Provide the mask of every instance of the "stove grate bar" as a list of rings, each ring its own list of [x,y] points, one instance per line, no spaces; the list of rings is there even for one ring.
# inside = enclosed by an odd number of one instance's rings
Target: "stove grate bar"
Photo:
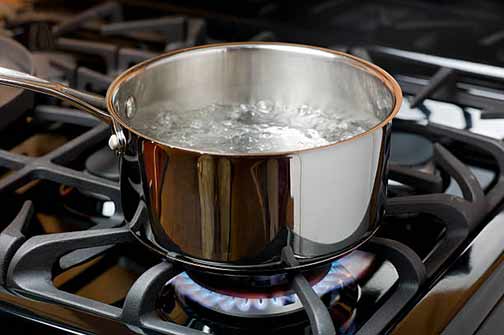
[[[118,228],[100,229],[66,233],[60,233],[34,236],[27,240],[17,251],[10,262],[7,277],[7,285],[22,295],[26,295],[68,306],[113,319],[120,320],[121,312],[120,308],[62,291],[56,288],[51,280],[46,280],[53,277],[53,265],[64,255],[74,250],[120,244],[132,241],[133,237],[127,228]]]
[[[61,165],[70,162],[88,148],[93,146],[101,141],[99,134],[104,138],[107,130],[107,126],[101,125],[92,129],[83,135],[69,142],[47,155],[37,158],[32,158],[28,160],[21,159],[16,155],[0,150],[0,166],[15,168],[19,169],[0,180],[0,193],[13,191],[27,182],[32,179],[44,179],[93,192],[98,192],[110,197],[116,203],[120,203],[120,192],[119,185],[115,182],[88,174],[84,172],[71,169]]]
[[[430,97],[438,100],[450,102],[462,106],[472,107],[481,109],[482,116],[480,117],[487,119],[492,118],[502,118],[504,111],[504,101],[499,99],[471,94],[466,91],[457,89],[452,91],[446,90],[438,90],[432,93]],[[399,77],[397,79],[404,93],[414,95],[418,94],[424,87],[424,84],[413,82],[407,79]]]
[[[55,47],[60,50],[70,52],[77,52],[101,57],[104,61],[106,65],[107,74],[113,74],[116,68],[118,46],[116,45],[106,43],[67,38],[59,37],[55,42]]]
[[[156,331],[163,334],[178,335],[201,335],[203,332],[162,320],[155,313],[156,301],[154,297],[158,295],[168,279],[181,272],[170,263],[164,262],[152,267],[141,275],[134,283],[129,291],[122,308],[116,307],[71,294],[55,288],[51,281],[45,278],[52,278],[53,264],[60,264],[59,270],[64,270],[70,268],[62,259],[73,252],[98,248],[109,248],[121,243],[129,243],[135,241],[127,228],[112,228],[110,229],[98,229],[76,232],[34,236],[26,241],[16,253],[12,259],[8,272],[8,286],[22,295],[28,295],[81,310],[117,320],[121,320],[132,325]],[[75,263],[71,266],[79,265]]]
[[[405,184],[410,185],[414,185],[415,190],[422,192],[429,193],[439,193],[443,192],[444,186],[444,181],[440,173],[426,173],[410,167],[404,166],[398,164],[390,163],[389,168],[389,178],[395,181]]]
[[[445,226],[446,230],[442,240],[425,259],[425,264],[427,277],[430,278],[437,272],[463,243],[469,234],[470,228],[470,223],[473,219],[474,212],[466,208],[467,203],[456,197],[446,194],[435,194],[431,195],[416,195],[389,199],[387,203],[387,215],[393,216],[402,214],[421,213],[430,214],[441,219]]]
[[[504,177],[501,173],[492,187],[486,194],[470,169],[440,143],[434,143],[434,164],[456,181],[463,193],[463,198],[447,194],[426,194],[397,197],[388,199],[386,214],[392,216],[415,213],[426,213],[439,218],[444,223],[446,230],[443,240],[439,244],[428,256],[425,261],[427,274],[429,278],[441,269],[442,265],[461,247],[466,239],[486,217],[491,209],[496,207],[504,197]],[[493,157],[497,163],[499,171],[504,171],[504,146],[499,141],[476,134],[434,124],[425,126],[409,121],[399,120],[394,124],[403,130],[428,136],[432,141],[437,142],[442,138],[450,138],[463,144],[470,145]],[[418,178],[404,178],[400,181],[407,185],[416,185]]]
[[[389,57],[396,61],[402,61],[432,67],[438,67],[437,71],[426,84],[414,82],[402,77],[397,78],[404,93],[410,94],[414,96],[410,104],[411,108],[419,107],[424,100],[431,97],[435,99],[447,101],[463,106],[468,106],[478,108],[482,110],[482,118],[502,118],[503,114],[504,101],[493,97],[477,95],[464,88],[457,84],[458,81],[463,81],[469,77],[480,77],[492,80],[504,81],[504,69],[495,66],[454,59],[422,54],[420,53],[379,46],[371,46],[366,49],[368,53]]]
[[[32,179],[40,178],[94,192],[99,192],[109,197],[116,203],[120,203],[120,191],[118,183],[69,168],[63,165],[70,163],[85,151],[99,144],[106,139],[109,129],[107,125],[100,123],[100,124],[68,142],[46,155],[37,158],[14,154],[5,150],[0,150],[0,166],[16,170],[0,180],[0,193],[13,191],[27,182]],[[71,117],[66,109],[58,116],[56,110],[49,110],[50,118],[55,121],[60,120],[65,120]],[[88,118],[81,118],[84,124],[89,124],[90,122]],[[77,114],[75,121],[80,117]],[[44,110],[38,112],[44,114]]]
[[[296,274],[292,279],[291,286],[299,298],[310,321],[312,332],[315,335],[335,335],[336,331],[331,317],[327,308],[307,280],[302,274]],[[295,266],[299,264],[295,257],[291,247],[284,247],[282,250],[282,258],[285,263],[290,266]]]
[[[106,35],[128,34],[134,31],[155,31],[164,33],[169,40],[183,40],[185,35],[187,22],[185,17],[177,16],[168,16],[166,17],[142,20],[126,21],[107,24],[101,27],[101,34]]]
[[[126,323],[146,329],[152,330],[162,334],[173,335],[202,335],[204,332],[170,322],[164,321],[159,318],[156,313],[156,299],[152,298],[158,296],[165,284],[173,277],[181,272],[169,262],[163,261],[143,273],[135,282],[130,289],[124,302],[121,318]]]
[[[363,245],[362,249],[380,256],[390,261],[396,269],[399,276],[397,285],[395,285],[395,289],[382,305],[364,324],[356,333],[356,335],[368,335],[380,333],[389,326],[391,321],[403,310],[405,305],[415,296],[426,278],[426,274],[424,265],[421,260],[415,252],[405,245],[396,241],[384,238],[373,237],[369,242]]]
[[[106,92],[109,86],[112,82],[114,78],[113,76],[105,75],[99,72],[86,67],[78,67],[76,73],[76,88],[79,90],[83,90],[90,91],[90,89],[95,92],[100,91]]]
[[[30,201],[26,201],[14,219],[0,234],[0,285],[5,285],[6,280],[8,265],[15,252],[22,244],[26,239],[23,232],[31,221],[34,212],[33,203]]]
[[[68,253],[64,255],[60,258],[58,263],[61,270],[66,270],[78,265],[86,262],[104,253],[108,250],[112,249],[116,245],[104,245],[106,246],[101,246],[82,249],[77,249]],[[123,224],[122,220],[111,220],[102,222],[90,227],[89,230],[92,230],[121,227]]]
[[[20,170],[25,166],[31,163],[35,159],[28,156],[20,155],[1,149],[0,150],[0,166],[10,169],[16,170]],[[10,176],[6,176],[0,180],[0,186],[2,182],[5,179]],[[16,178],[10,177],[12,180]],[[2,189],[1,185],[0,187],[0,191]]]
[[[57,80],[65,81],[66,80],[69,86],[75,86],[76,76],[77,63],[73,60],[54,58],[50,58],[48,62],[50,66],[62,72],[62,78]]]
[[[454,69],[442,67],[435,74],[430,80],[428,84],[419,91],[413,98],[410,102],[410,107],[415,108],[422,104],[425,99],[429,98],[431,94],[435,91],[439,89],[444,85],[448,85],[449,83],[454,84],[454,78],[456,73]]]
[[[85,112],[75,109],[49,105],[38,105],[34,110],[33,114],[36,119],[41,120],[48,121],[59,122],[87,127],[94,127],[100,124],[100,120]]]
[[[107,2],[88,9],[85,11],[53,27],[52,31],[52,35],[56,37],[76,31],[84,25],[89,21],[98,18],[108,18],[113,22],[122,20],[123,17],[122,8],[120,4],[116,2]]]
[[[120,48],[118,54],[118,70],[121,71],[125,70],[133,65],[145,60],[155,57],[160,54],[152,52],[138,49],[130,48]]]
[[[442,138],[450,138],[460,143],[475,149],[480,153],[483,153],[491,156],[495,162],[494,164],[498,172],[497,179],[494,184],[485,196],[486,208],[482,211],[488,213],[501,203],[504,198],[504,146],[503,142],[496,139],[474,133],[437,124],[431,123],[428,127],[424,125],[426,134],[430,136],[433,140],[438,141]],[[464,159],[469,159],[472,157],[463,156]]]
[[[468,74],[492,78],[498,80],[504,80],[504,69],[500,67],[486,64],[472,62],[468,61],[442,57],[414,52],[385,47],[375,46],[371,50],[375,52],[411,62],[421,64],[456,70]]]

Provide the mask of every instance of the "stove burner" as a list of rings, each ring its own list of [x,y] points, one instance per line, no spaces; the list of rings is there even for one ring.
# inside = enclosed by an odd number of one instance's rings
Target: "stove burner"
[[[392,132],[391,137],[391,162],[401,165],[408,166],[417,166],[426,163],[432,159],[433,155],[433,146],[430,140],[417,134],[400,132]]]
[[[303,306],[298,297],[295,293],[287,292],[283,295],[277,296],[248,298],[241,296],[236,296],[225,294],[208,289],[194,281],[185,271],[170,280],[167,285],[172,287],[178,299],[185,305],[191,308],[197,307],[202,307],[213,312],[230,316],[249,318],[260,317],[271,317],[289,314],[302,310]],[[340,262],[336,261],[331,266],[329,270],[325,276],[313,286],[314,290],[321,298],[330,307],[339,301],[343,293],[349,293],[353,301],[357,303],[360,293],[360,289],[352,275]]]

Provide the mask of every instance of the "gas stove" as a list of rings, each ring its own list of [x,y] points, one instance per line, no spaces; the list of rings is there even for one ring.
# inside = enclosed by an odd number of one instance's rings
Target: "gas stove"
[[[488,3],[477,10],[462,6],[456,8],[423,3],[347,4],[327,2],[287,9],[283,3],[256,1],[240,9],[193,3],[136,2],[126,1],[76,5],[63,10],[56,2],[43,2],[7,8],[2,33],[22,43],[30,50],[37,75],[102,95],[115,76],[129,66],[168,50],[206,43],[243,40],[280,41],[316,44],[348,52],[375,63],[389,71],[399,82],[405,95],[403,106],[393,125],[386,216],[378,234],[352,254],[307,272],[250,276],[237,274],[228,277],[187,269],[162,259],[137,242],[124,224],[120,199],[118,160],[106,146],[109,126],[52,98],[32,94],[25,97],[27,103],[2,108],[6,116],[0,119],[0,199],[3,212],[0,229],[0,318],[12,332],[34,333],[163,334],[336,334],[493,334],[502,326],[504,261],[504,143],[504,68],[499,67],[503,55],[494,4]],[[467,36],[467,45],[446,45],[447,38],[457,39]],[[483,50],[477,57],[470,50],[474,42]],[[367,22],[348,29],[347,22]],[[295,262],[287,249],[284,260]],[[433,17],[426,15],[433,8],[439,9]]]

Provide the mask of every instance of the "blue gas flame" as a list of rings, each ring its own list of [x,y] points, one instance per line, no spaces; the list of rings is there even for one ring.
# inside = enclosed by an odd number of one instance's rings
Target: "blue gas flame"
[[[294,293],[281,296],[262,298],[245,298],[228,295],[210,290],[200,285],[190,278],[186,271],[171,279],[169,284],[173,285],[177,294],[183,298],[191,300],[210,309],[226,312],[237,311],[245,313],[259,313],[270,307],[282,307],[300,303],[298,296]],[[355,279],[347,270],[343,268],[339,261],[335,261],[331,265],[330,269],[323,279],[313,286],[313,290],[320,296],[338,290],[355,281]]]

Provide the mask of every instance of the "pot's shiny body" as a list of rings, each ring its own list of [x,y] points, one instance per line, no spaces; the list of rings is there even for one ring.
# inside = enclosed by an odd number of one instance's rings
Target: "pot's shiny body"
[[[291,246],[302,267],[305,262],[312,264],[316,260],[321,262],[349,250],[369,238],[377,227],[384,210],[386,194],[386,168],[389,149],[389,125],[350,142],[318,150],[311,150],[282,156],[234,157],[192,153],[170,148],[132,135],[122,165],[122,191],[124,212],[132,230],[143,242],[170,257],[206,265],[217,261],[212,266],[240,269],[251,268],[278,268],[282,247]],[[148,215],[150,223],[145,222]]]
[[[401,97],[397,84],[382,70],[350,56],[318,48],[279,44],[226,44],[180,51],[151,61],[127,71],[112,84],[107,95],[110,111],[123,127],[127,142],[122,167],[122,188],[126,218],[132,230],[141,241],[169,257],[215,270],[249,270],[284,269],[289,266],[281,263],[281,249],[290,246],[302,267],[329,260],[350,250],[370,237],[377,227],[384,210],[390,121],[397,110]],[[292,152],[236,153],[203,152],[171,146],[160,138],[149,138],[130,124],[148,105],[167,101],[183,109],[192,109],[215,103],[246,103],[260,100],[279,101],[287,105],[297,106],[305,104],[321,108],[336,106],[335,111],[370,114],[382,121],[371,130],[344,141],[317,148]],[[137,181],[130,180],[135,173],[140,174]]]

